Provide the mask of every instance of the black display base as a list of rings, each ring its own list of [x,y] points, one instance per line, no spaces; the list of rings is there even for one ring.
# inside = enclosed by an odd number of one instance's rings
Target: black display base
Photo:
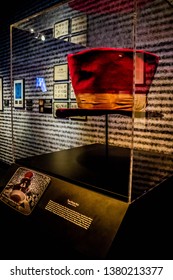
[[[129,148],[107,145],[97,143],[64,150],[26,158],[17,160],[16,163],[35,169],[66,181],[110,196],[129,203],[129,193],[131,193],[131,201],[135,200],[160,184],[173,174],[173,159],[172,155],[169,155],[134,149],[133,151]],[[130,172],[132,172],[132,186],[130,191],[131,176]],[[131,162],[133,159],[133,166],[131,169]]]
[[[1,248],[1,259],[13,260],[26,259],[44,259],[69,260],[106,259],[110,260],[145,259],[171,259],[170,253],[173,249],[173,245],[172,241],[173,231],[171,222],[172,218],[173,177],[165,181],[152,191],[129,205],[121,202],[113,198],[114,201],[108,197],[103,202],[103,196],[96,193],[92,196],[93,192],[77,186],[71,187],[71,183],[58,184],[63,181],[53,177],[51,183],[30,216],[26,216],[19,213],[0,201],[1,225],[0,236],[2,245]],[[90,216],[96,214],[94,217],[95,221],[88,230],[82,228],[45,209],[46,204],[50,198],[60,204],[64,204],[68,196],[73,194],[73,198],[79,198],[82,203],[80,206],[80,211],[84,210],[86,215]],[[11,165],[5,177],[1,178],[0,183],[0,190],[3,190],[6,184],[14,173],[18,165]],[[119,217],[119,221],[115,220]],[[87,192],[87,197],[84,196]]]
[[[129,172],[129,161],[130,149],[111,147],[107,151],[104,145],[94,144],[86,146],[72,149],[18,160],[16,164],[13,164],[7,173],[6,178],[2,177],[0,180],[0,185],[1,191],[19,166],[24,166],[42,172],[51,176],[51,183],[31,214],[27,217],[15,211],[3,203],[0,203],[1,223],[1,240],[5,245],[1,253],[3,259],[48,259],[144,259],[169,259],[170,255],[167,248],[171,249],[172,239],[173,234],[172,227],[170,222],[172,218],[172,192],[173,177],[171,176],[166,180],[162,180],[158,186],[129,205],[127,199],[127,188]],[[84,224],[79,224],[80,219],[79,214],[82,214]],[[55,214],[54,212],[51,207],[55,208]],[[107,175],[104,171],[106,167]]]
[[[104,258],[107,254],[110,248],[112,242],[117,232],[127,210],[128,204],[122,201],[98,193],[67,182],[57,178],[51,177],[51,181],[45,192],[38,203],[35,207],[36,209],[30,215],[36,223],[40,225],[40,227],[48,229],[52,234],[53,239],[57,238],[57,242],[69,244],[70,247],[84,255],[88,258]],[[9,229],[10,232],[18,230],[19,236],[27,233],[27,239],[30,240],[30,236],[35,236],[35,244],[44,236],[38,236],[32,225],[28,231],[28,225],[22,230],[23,222],[16,227]],[[31,218],[25,219],[19,215],[19,219],[17,217],[14,209],[12,209],[10,217],[15,217],[19,221],[20,219],[27,224],[27,219],[31,222]],[[19,165],[15,164],[11,168],[8,180],[13,174],[19,167]],[[16,241],[12,242],[13,246],[20,244],[20,241]],[[43,241],[43,247],[45,242],[50,242],[47,239]],[[34,251],[38,248],[34,246]]]
[[[130,149],[121,147],[111,146],[107,149],[107,146],[103,144],[93,144],[60,151],[45,154],[16,160],[16,163],[32,168],[67,181],[81,186],[101,192],[122,200],[128,203],[128,189],[129,183],[130,161]]]

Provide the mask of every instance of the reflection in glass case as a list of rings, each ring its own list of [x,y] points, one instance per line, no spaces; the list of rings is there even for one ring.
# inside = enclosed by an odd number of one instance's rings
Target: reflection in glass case
[[[12,108],[13,118],[13,156],[15,161],[31,162],[33,157],[43,156],[50,163],[46,166],[39,161],[39,165],[35,167],[44,171],[48,171],[56,176],[61,176],[87,188],[91,188],[130,203],[142,196],[172,175],[173,168],[172,121],[172,102],[173,98],[172,87],[172,50],[173,38],[170,31],[173,13],[172,7],[167,1],[161,0],[143,1],[139,0],[133,1],[123,0],[95,1],[91,0],[83,1],[72,0],[60,2],[54,6],[39,13],[16,23],[11,26],[11,58],[12,80],[22,76],[25,80],[25,98],[38,101],[42,99],[52,100],[54,107],[52,114],[39,113],[39,106],[33,111],[20,110],[20,119],[16,107]],[[39,92],[35,90],[35,81],[37,77],[45,77],[47,91]],[[74,116],[87,116],[86,121],[82,122]],[[66,95],[60,95],[64,86]],[[57,160],[52,162],[54,155]],[[68,161],[68,168],[64,167]]]

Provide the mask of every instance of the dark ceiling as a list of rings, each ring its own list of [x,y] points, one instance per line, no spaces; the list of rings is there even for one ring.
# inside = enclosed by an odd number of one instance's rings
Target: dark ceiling
[[[0,9],[0,22],[1,24],[7,22],[13,23],[15,18],[18,13],[19,16],[20,12],[21,11],[26,11],[26,9],[30,9],[32,6],[34,2],[34,4],[39,3],[41,3],[41,0],[16,0],[13,2],[13,6],[11,8],[9,5],[5,5],[4,7]]]
[[[15,18],[18,13],[19,16],[20,12],[24,12],[28,9],[31,9],[32,6],[40,6],[41,8],[42,0],[15,0],[12,7],[10,7],[10,4],[8,5],[3,6],[3,9],[1,6],[0,13],[0,24],[7,22],[13,23],[15,22]],[[173,6],[173,0],[162,0],[166,2],[171,6]],[[56,1],[50,1],[55,3]],[[48,4],[50,2],[47,0]],[[44,3],[46,2],[45,0]],[[32,15],[32,12],[31,13]]]
[[[9,20],[10,20],[10,19],[15,13],[18,7],[18,5],[19,7],[22,1],[20,0],[16,0],[15,2],[14,0],[14,5],[13,7],[9,7],[9,5],[5,5],[2,10],[1,8],[0,11],[0,21],[2,24],[5,20],[5,22]]]

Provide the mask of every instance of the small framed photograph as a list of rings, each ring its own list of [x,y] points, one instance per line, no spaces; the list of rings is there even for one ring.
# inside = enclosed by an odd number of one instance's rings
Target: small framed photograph
[[[70,108],[74,109],[78,109],[78,107],[77,102],[71,102],[70,104]]]
[[[53,116],[56,118],[57,117],[56,114],[57,109],[67,109],[69,106],[68,102],[54,102],[53,105]]]
[[[64,36],[67,36],[69,33],[69,19],[68,19],[55,23],[54,28],[54,38],[60,38]]]
[[[18,80],[14,80],[14,107],[17,108],[24,108],[24,79],[20,79]]]
[[[73,116],[69,117],[71,120],[82,121],[87,121],[87,116]]]
[[[27,99],[26,102],[26,110],[28,111],[32,111],[33,109],[33,100],[31,99]]]
[[[75,33],[83,31],[86,31],[87,29],[87,16],[85,15],[81,15],[83,16],[79,16],[72,18],[71,23],[71,33]]]
[[[141,51],[141,53],[136,53],[135,69],[135,84],[140,85],[144,84],[145,82],[144,76],[145,72],[144,67],[145,63],[144,65],[144,55]]]
[[[75,120],[83,121],[87,121],[87,116],[81,116],[75,115],[77,116],[73,116],[69,117],[70,119]],[[77,102],[73,101],[75,102],[71,102],[70,104],[70,108],[73,109],[78,109],[78,105]],[[77,110],[76,113],[77,115]]]
[[[54,68],[54,81],[59,81],[68,80],[69,75],[68,72],[68,64],[61,64],[59,65],[55,65]]]
[[[48,186],[51,181],[51,177],[50,177],[43,173],[41,173],[32,169],[30,169],[23,167],[19,167],[15,172],[6,185],[0,194],[0,200],[7,205],[13,209],[25,215],[30,215],[34,208],[36,206],[44,192]]]
[[[70,99],[72,99],[76,100],[76,96],[71,82],[69,86],[70,88],[69,92],[70,94]]]
[[[0,77],[0,111],[3,111],[3,79],[4,78]]]
[[[77,44],[85,46],[87,45],[87,34],[85,33],[80,34],[71,36],[70,42],[74,44]]]
[[[52,99],[39,99],[39,113],[44,113],[51,114],[52,112]]]
[[[54,95],[54,99],[68,99],[68,83],[56,83],[58,84],[54,84],[54,92],[53,90]]]

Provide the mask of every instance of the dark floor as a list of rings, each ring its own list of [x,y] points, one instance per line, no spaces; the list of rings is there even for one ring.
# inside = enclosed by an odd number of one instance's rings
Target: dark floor
[[[130,206],[124,219],[107,255],[104,259],[120,259],[125,260],[130,259],[143,259],[147,260],[158,259],[164,260],[173,258],[173,234],[172,221],[173,205],[172,201],[173,195],[173,178],[172,177],[154,190],[149,193],[143,198],[138,200]],[[49,228],[40,226],[36,219],[32,221],[32,217],[27,220],[16,213],[1,202],[0,205],[1,227],[0,233],[1,239],[1,244],[5,244],[4,249],[1,248],[0,259],[28,259],[86,259],[93,259],[93,257],[83,255],[82,252],[78,252],[68,244],[63,243],[63,240],[59,240],[58,235],[49,231]],[[10,167],[6,164],[0,162],[0,190],[2,190]],[[25,250],[20,251],[25,246]],[[15,248],[20,248],[19,250]]]

